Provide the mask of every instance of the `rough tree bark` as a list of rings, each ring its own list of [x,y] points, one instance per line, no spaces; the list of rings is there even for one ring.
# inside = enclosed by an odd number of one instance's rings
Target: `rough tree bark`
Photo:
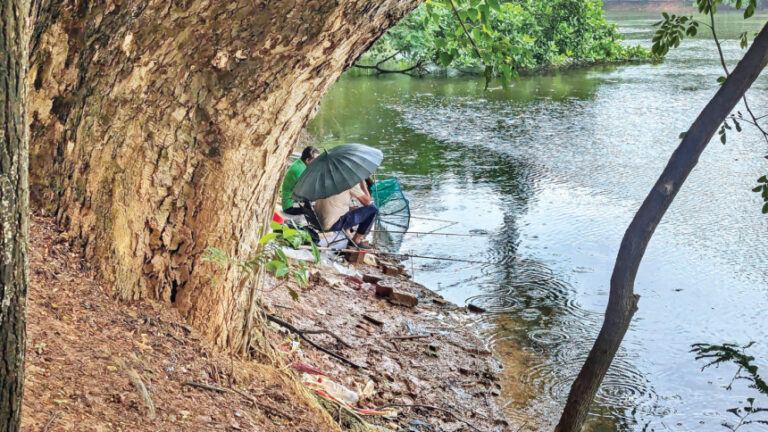
[[[591,404],[629,326],[632,317],[637,308],[638,297],[633,291],[635,276],[647,246],[658,224],[711,139],[715,132],[762,71],[768,62],[768,24],[758,35],[744,57],[696,119],[671,157],[663,172],[635,215],[622,240],[611,279],[609,299],[603,325],[595,343],[570,391],[567,403],[556,428],[556,432],[571,432],[581,430],[587,416]]]
[[[28,60],[27,50],[29,29],[28,22],[29,0],[6,0],[0,6],[0,236],[0,432],[19,431],[23,389],[26,334],[26,299],[28,279],[27,249],[29,212],[27,119],[25,115],[26,83]]]
[[[101,276],[126,299],[155,298],[174,303],[185,316],[221,347],[243,347],[242,329],[249,296],[236,267],[220,271],[198,260],[206,247],[217,247],[236,259],[245,257],[256,245],[258,226],[271,211],[286,157],[325,91],[379,36],[420,2],[416,0],[271,1],[257,0],[117,0],[98,2],[72,0],[45,3],[31,43],[33,60],[30,71],[32,198],[57,217]]]

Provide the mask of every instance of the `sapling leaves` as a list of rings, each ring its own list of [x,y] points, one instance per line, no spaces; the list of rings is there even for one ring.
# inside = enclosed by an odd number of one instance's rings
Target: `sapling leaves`
[[[291,277],[301,286],[308,285],[307,268],[303,260],[297,260],[297,264],[293,263],[282,249],[286,246],[296,248],[304,244],[310,244],[313,260],[316,264],[320,262],[320,252],[308,232],[273,222],[270,225],[274,232],[263,235],[259,240],[257,250],[243,262],[237,262],[229,257],[225,252],[215,248],[206,248],[202,258],[203,262],[213,262],[222,268],[226,268],[234,264],[251,276],[255,275],[261,267],[271,273],[277,278]],[[298,300],[298,294],[291,287],[286,287],[290,295],[294,300]]]

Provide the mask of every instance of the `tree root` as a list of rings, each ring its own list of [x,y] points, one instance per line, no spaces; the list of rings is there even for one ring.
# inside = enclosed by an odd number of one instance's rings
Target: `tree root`
[[[270,314],[265,311],[264,314],[268,320],[298,335],[299,337],[310,345],[319,350],[344,363],[349,365],[356,369],[368,370],[365,366],[358,365],[350,360],[331,351],[317,344],[306,337],[306,335],[313,334],[327,334],[331,336],[344,346],[351,348],[351,346],[338,336],[331,332],[323,329],[317,330],[307,330],[299,329],[275,316]]]
[[[249,401],[254,405],[259,407],[273,416],[277,416],[288,419],[292,418],[292,415],[273,406],[267,403],[260,401],[256,398],[246,393],[234,388],[225,388],[188,381],[183,383],[183,385],[221,393],[234,393],[244,398]]]
[[[433,410],[441,412],[448,414],[458,421],[468,426],[475,431],[482,432],[470,423],[460,417],[455,413],[449,410],[430,405],[420,404],[402,404],[392,403],[394,404],[389,404],[378,407],[375,409],[380,410],[391,407],[414,408],[421,408]]]

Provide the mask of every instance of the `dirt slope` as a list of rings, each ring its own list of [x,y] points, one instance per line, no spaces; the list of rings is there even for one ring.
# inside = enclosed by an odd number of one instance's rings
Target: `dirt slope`
[[[243,362],[215,352],[169,308],[148,302],[122,303],[112,298],[115,289],[101,285],[89,276],[86,263],[68,247],[67,238],[46,218],[33,216],[31,226],[30,265],[30,289],[28,297],[28,338],[25,394],[23,408],[23,431],[239,431],[330,431],[338,429],[327,414],[309,401],[307,394],[298,389],[286,372],[254,362]],[[223,392],[190,386],[184,383],[196,383],[227,390]]]

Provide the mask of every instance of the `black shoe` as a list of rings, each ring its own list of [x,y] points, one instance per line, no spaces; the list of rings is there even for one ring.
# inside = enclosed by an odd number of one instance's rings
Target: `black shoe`
[[[357,248],[363,250],[369,250],[373,249],[371,245],[361,241],[358,243],[354,242],[354,240],[350,240],[350,243]]]

